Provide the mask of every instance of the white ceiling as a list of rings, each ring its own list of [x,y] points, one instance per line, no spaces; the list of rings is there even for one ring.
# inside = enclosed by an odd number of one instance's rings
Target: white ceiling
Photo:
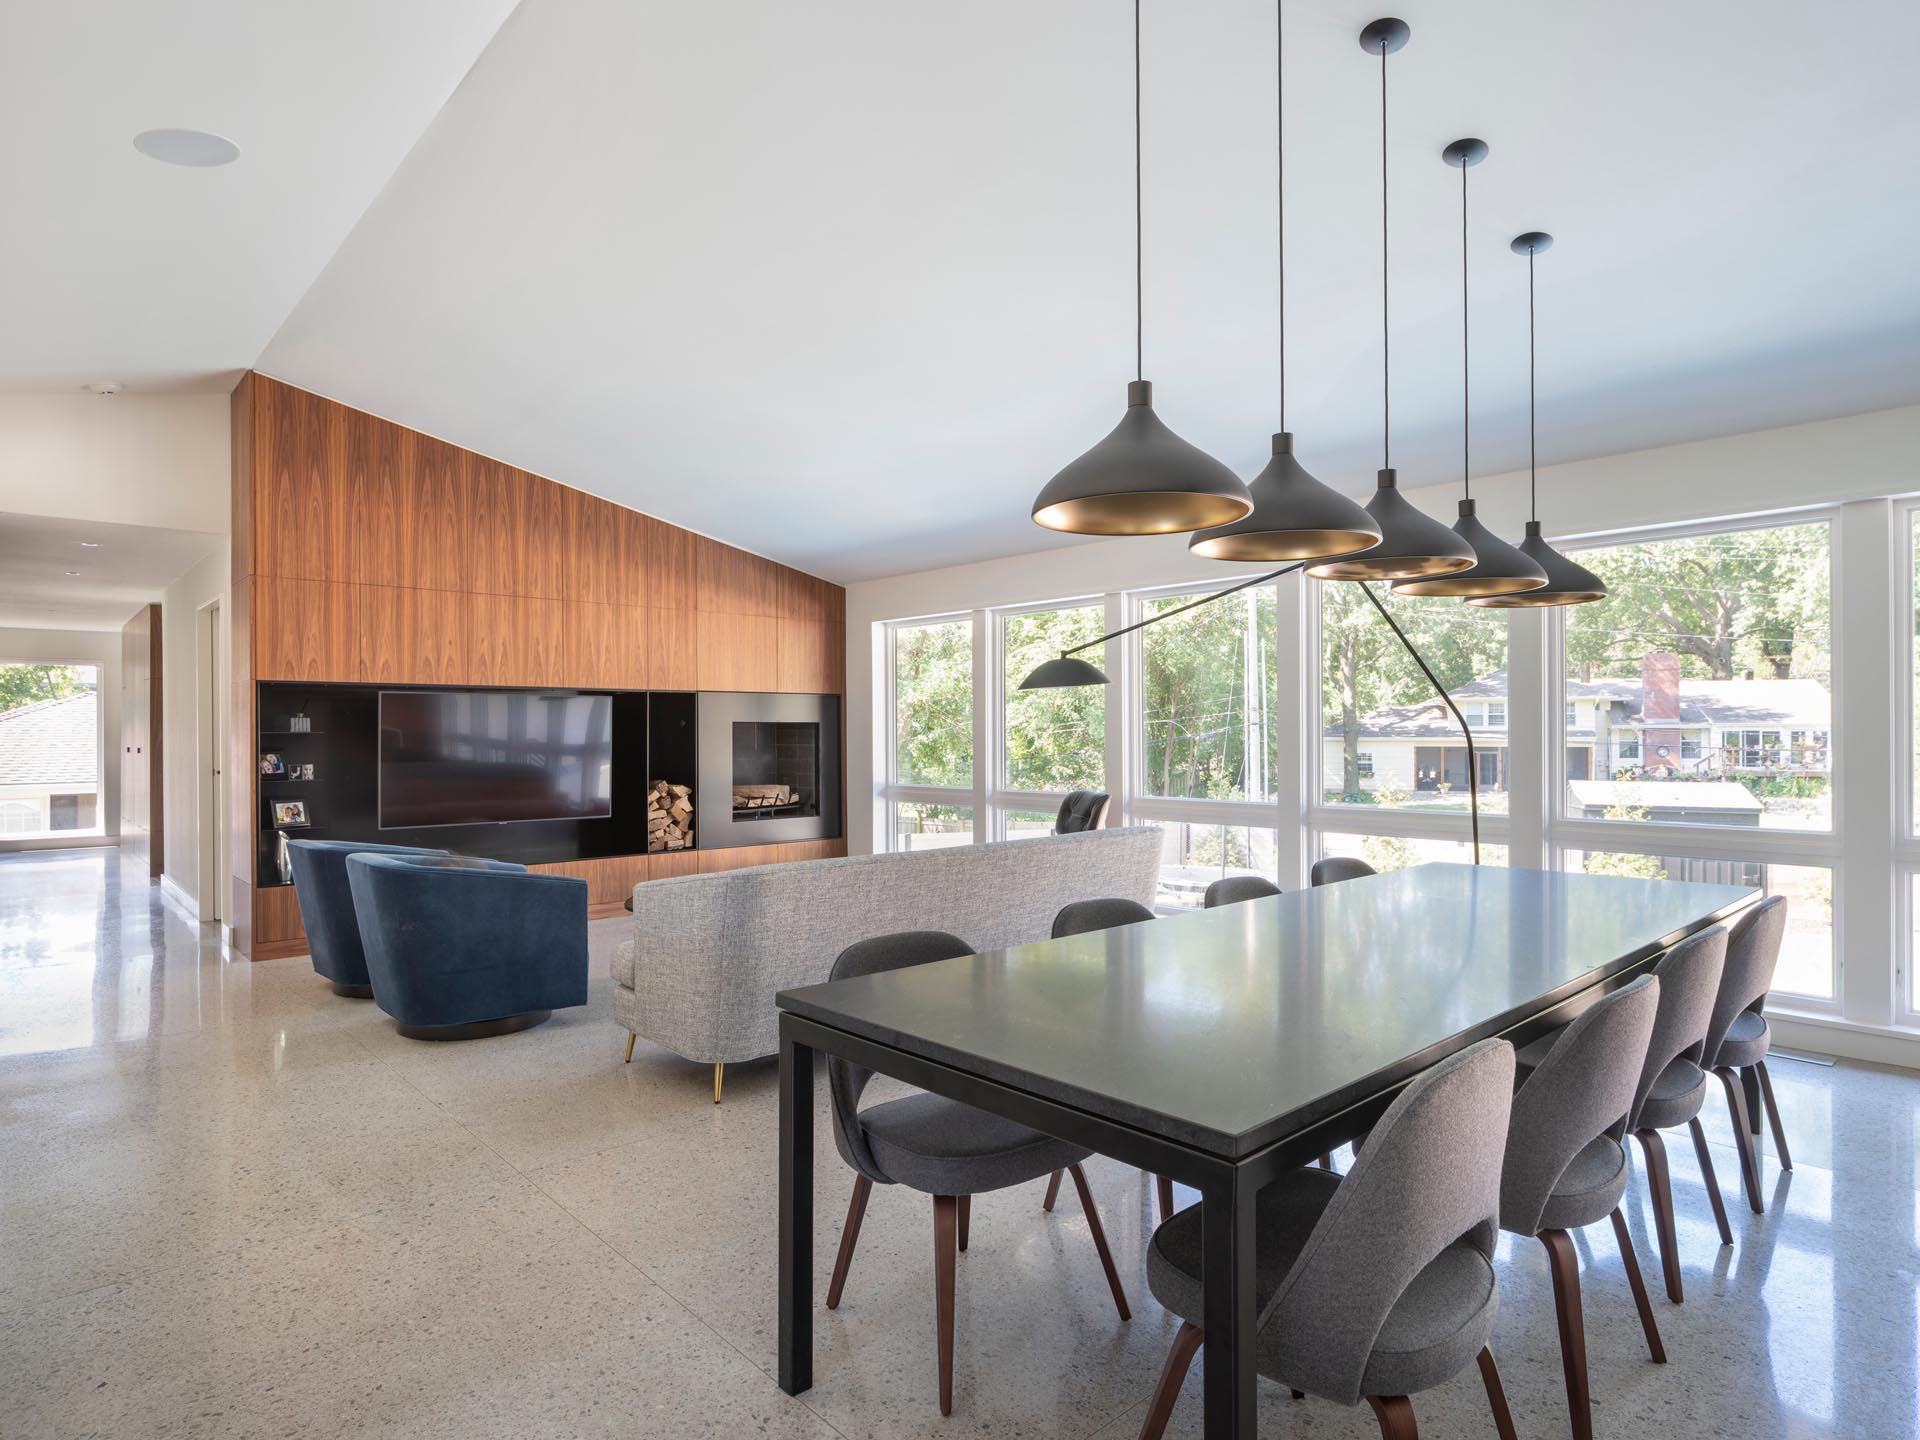
[[[224,536],[143,526],[116,525],[15,514],[0,514],[0,628],[99,630],[118,630],[143,605],[160,599],[166,587],[222,545]]]
[[[147,389],[225,383],[254,360],[513,7],[513,0],[331,0],[321,5],[212,0],[160,5],[147,0],[7,0],[0,14],[0,195],[0,390],[50,390],[112,380]],[[216,169],[185,169],[156,162],[133,149],[134,134],[163,126],[220,133],[239,144],[239,162]]]
[[[661,0],[525,0],[430,121],[508,4],[200,5],[190,37],[150,6],[116,4],[27,7],[2,50],[0,117],[45,138],[0,157],[0,178],[41,220],[0,230],[0,273],[37,282],[0,288],[0,377],[184,375],[247,365],[839,580],[876,576],[1055,544],[1026,517],[1040,484],[1117,420],[1132,362],[1130,7],[1120,0],[925,6],[878,0],[677,5]],[[1458,175],[1437,158],[1448,139],[1479,134],[1493,153],[1472,175],[1476,472],[1524,461],[1525,269],[1505,242],[1536,226],[1560,238],[1540,264],[1542,459],[1570,459],[1920,400],[1919,107],[1908,69],[1920,46],[1920,6],[1898,0],[1828,7],[1704,0],[1525,6],[1514,0],[1407,0],[1414,42],[1393,60],[1395,459],[1408,486],[1459,473]],[[1274,426],[1271,3],[1146,1],[1147,367],[1165,420],[1250,475]],[[1373,3],[1295,0],[1288,7],[1290,421],[1308,465],[1357,492],[1379,462],[1377,69],[1354,40]],[[169,123],[230,133],[245,153],[224,171],[168,170],[133,154],[131,133]]]

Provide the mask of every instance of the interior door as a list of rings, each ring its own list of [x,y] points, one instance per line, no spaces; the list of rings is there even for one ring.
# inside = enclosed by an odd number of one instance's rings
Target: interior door
[[[123,747],[120,778],[122,849],[144,861],[150,877],[161,875],[164,861],[162,800],[161,661],[160,606],[147,605],[122,627],[121,736]]]

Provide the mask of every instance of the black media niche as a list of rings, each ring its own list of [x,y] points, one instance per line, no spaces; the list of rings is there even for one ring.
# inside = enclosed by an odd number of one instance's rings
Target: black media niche
[[[694,785],[692,694],[639,692],[262,682],[257,685],[259,829],[256,870],[261,888],[284,884],[278,836],[415,845],[530,864],[645,853],[648,849],[647,792],[654,778]],[[591,725],[606,724],[611,756],[607,777],[610,804],[589,806],[609,812],[584,818],[508,820],[381,827],[381,697],[498,695],[587,702],[561,707]]]

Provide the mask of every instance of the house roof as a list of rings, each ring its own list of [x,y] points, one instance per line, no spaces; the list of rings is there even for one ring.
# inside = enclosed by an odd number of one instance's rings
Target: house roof
[[[1679,719],[1647,722],[1640,710],[1642,691],[1640,679],[1603,677],[1588,681],[1567,680],[1566,699],[1627,707],[1613,722],[1617,726],[1658,728],[1687,727],[1749,727],[1830,729],[1832,700],[1824,684],[1810,679],[1748,679],[1724,681],[1683,680],[1679,686]],[[1418,740],[1459,738],[1459,727],[1437,698],[1411,705],[1383,707],[1360,717],[1360,740]],[[1455,701],[1506,698],[1507,674],[1500,670],[1453,689]],[[1328,739],[1343,735],[1340,725],[1328,725],[1323,732]],[[1503,726],[1475,727],[1499,732]],[[1577,732],[1583,738],[1592,734],[1589,729]]]
[[[1569,810],[1614,808],[1620,806],[1657,811],[1704,811],[1758,814],[1764,809],[1759,799],[1741,784],[1729,781],[1617,781],[1568,780]]]
[[[0,712],[0,786],[41,785],[89,790],[97,785],[97,695],[92,690],[71,697],[42,701]]]

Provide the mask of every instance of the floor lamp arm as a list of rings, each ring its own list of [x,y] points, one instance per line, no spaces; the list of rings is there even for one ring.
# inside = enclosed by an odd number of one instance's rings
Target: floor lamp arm
[[[1452,697],[1372,590],[1364,581],[1358,581],[1359,586],[1415,662],[1459,724],[1465,738],[1468,766],[1468,779],[1474,864],[1481,864],[1480,848],[1477,756],[1471,729]]]

